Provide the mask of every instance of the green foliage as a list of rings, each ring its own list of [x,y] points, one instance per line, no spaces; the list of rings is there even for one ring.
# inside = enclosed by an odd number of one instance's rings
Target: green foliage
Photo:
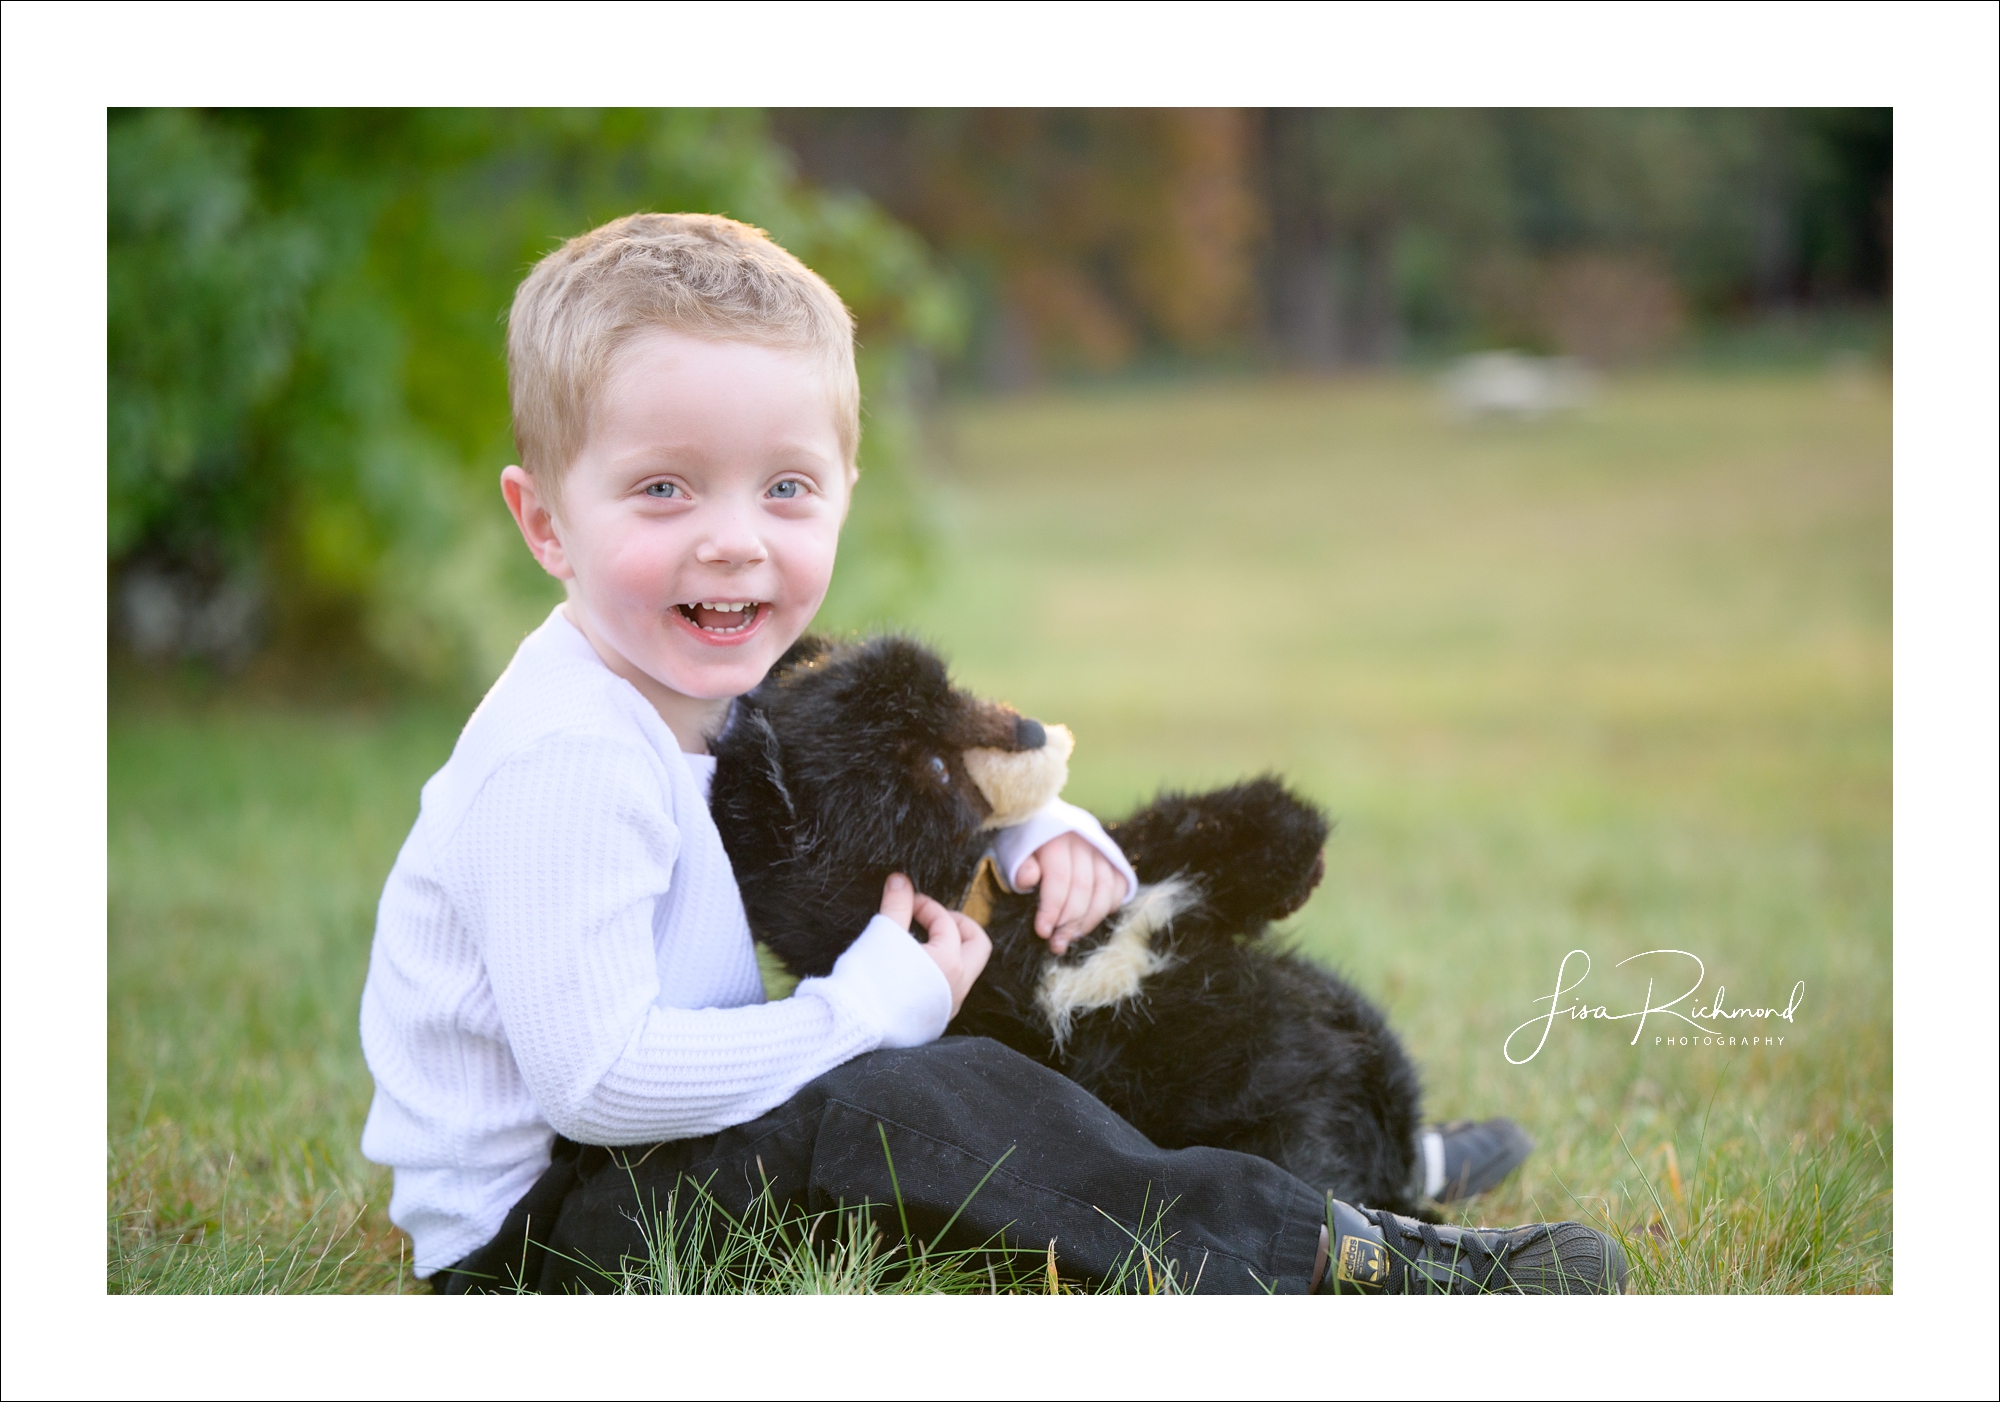
[[[1630,109],[1336,109],[1290,114],[1278,124],[1276,170],[1288,196],[1337,238],[1383,233],[1447,244],[1463,259],[1459,313],[1469,321],[1491,316],[1473,276],[1480,258],[1560,259],[1586,253],[1640,259],[1668,272],[1679,295],[1704,314],[1816,295],[1871,297],[1885,292],[1889,158],[1890,112],[1886,109]]]
[[[863,487],[835,610],[857,618],[893,612],[924,573],[927,542],[906,461],[912,363],[950,349],[959,333],[957,298],[916,239],[857,195],[827,196],[802,186],[755,112],[677,111],[329,111],[115,113],[111,119],[112,567],[150,558],[184,569],[259,569],[267,576],[280,639],[310,650],[329,629],[353,628],[380,657],[429,682],[478,686],[490,678],[557,594],[515,541],[494,481],[511,454],[504,366],[504,313],[520,276],[563,238],[637,208],[716,211],[758,224],[828,278],[858,315],[867,424]]]
[[[1330,257],[1340,283],[1321,318],[1346,319],[1344,351],[1379,360],[1401,349],[1401,331],[1441,348],[1483,343],[1568,351],[1604,361],[1655,351],[1675,340],[1684,317],[1711,323],[1755,306],[1785,306],[1809,299],[1874,298],[1886,293],[1886,215],[1888,111],[1881,109],[1834,112],[1720,109],[1335,110],[1277,114],[1273,128],[1276,254],[1281,265]]]
[[[1045,371],[1111,370],[1141,356],[1159,365],[1250,350],[1312,365],[1378,364],[1489,345],[1561,350],[1605,361],[1652,354],[1673,343],[1685,321],[1708,327],[1788,308],[1887,302],[1891,115],[1888,109],[1307,109],[846,109],[780,112],[776,127],[816,181],[862,189],[927,237],[976,290],[983,349],[976,363],[991,384],[1015,388]]]
[[[153,538],[192,545],[206,536],[236,553],[248,549],[267,495],[250,472],[251,418],[281,388],[296,348],[307,289],[319,263],[317,244],[303,223],[273,217],[261,207],[248,170],[247,141],[233,132],[210,130],[191,114],[168,110],[114,122],[109,150],[109,547],[114,560]]]

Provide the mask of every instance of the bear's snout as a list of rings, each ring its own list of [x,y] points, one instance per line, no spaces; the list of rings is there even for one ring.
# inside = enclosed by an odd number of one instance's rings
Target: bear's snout
[[[1067,778],[1067,763],[1075,743],[1068,729],[1060,725],[1044,727],[1040,722],[1020,717],[1013,732],[1018,748],[970,747],[963,751],[963,765],[992,810],[981,825],[988,830],[1018,823],[1059,794]],[[1030,747],[1026,737],[1034,735],[1038,742]]]

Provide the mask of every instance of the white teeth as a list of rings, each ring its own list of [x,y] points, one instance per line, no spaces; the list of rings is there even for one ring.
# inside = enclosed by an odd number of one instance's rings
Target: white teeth
[[[689,620],[706,631],[714,633],[728,633],[741,631],[753,623],[760,604],[752,601],[734,602],[720,602],[703,601],[696,603],[678,606]],[[706,610],[713,613],[728,614],[746,614],[751,615],[729,626],[719,627],[701,624],[696,616],[696,610]]]

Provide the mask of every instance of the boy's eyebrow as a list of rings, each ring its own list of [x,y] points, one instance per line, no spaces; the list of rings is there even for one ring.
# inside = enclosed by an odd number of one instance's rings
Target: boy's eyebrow
[[[653,444],[612,458],[609,463],[613,468],[643,470],[653,465],[681,463],[691,457],[702,456],[695,445]]]
[[[610,466],[616,470],[639,473],[671,467],[710,466],[715,460],[697,443],[654,443],[610,459]],[[764,455],[764,461],[773,470],[792,470],[819,473],[838,472],[843,464],[804,441],[781,443]]]

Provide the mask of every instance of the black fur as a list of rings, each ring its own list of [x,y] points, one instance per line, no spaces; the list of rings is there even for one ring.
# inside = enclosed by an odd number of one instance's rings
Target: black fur
[[[1269,777],[1203,795],[1165,794],[1110,829],[1145,883],[1181,877],[1195,886],[1199,899],[1152,945],[1173,961],[1146,981],[1140,998],[1078,1015],[1061,1047],[1034,998],[1049,955],[1032,930],[1035,896],[1001,894],[986,925],[994,956],[949,1031],[991,1037],[1073,1077],[1163,1147],[1207,1145],[1257,1153],[1348,1202],[1422,1212],[1409,1190],[1421,1107],[1416,1073],[1378,1011],[1335,974],[1270,944],[1267,924],[1301,907],[1322,876],[1326,818]],[[744,699],[720,741],[712,807],[741,886],[752,928],[795,974],[824,974],[877,910],[885,876],[901,869],[925,892],[955,903],[970,884],[987,841],[979,826],[990,811],[963,768],[962,750],[975,744],[1017,749],[1035,734],[1011,712],[956,690],[937,656],[907,639],[883,638],[844,647],[804,640]],[[1071,949],[1064,962],[1082,961],[1109,936],[1114,920]]]

